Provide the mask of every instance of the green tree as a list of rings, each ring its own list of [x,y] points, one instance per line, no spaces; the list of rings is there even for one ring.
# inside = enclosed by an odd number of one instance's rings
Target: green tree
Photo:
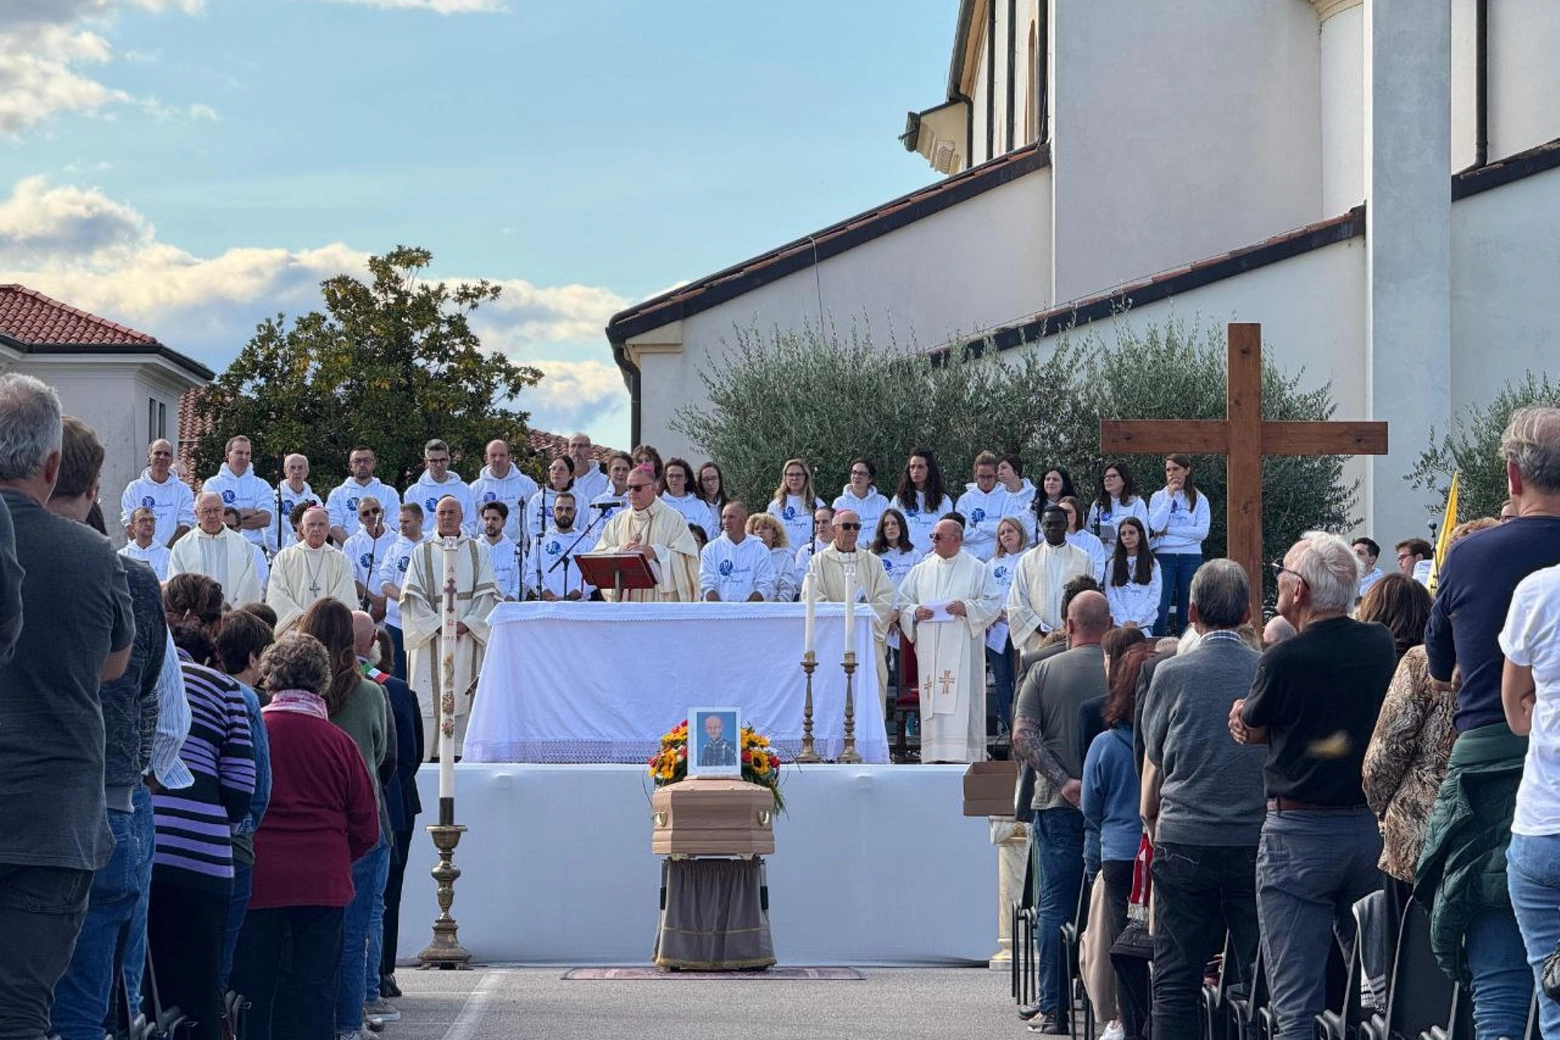
[[[909,451],[921,446],[936,450],[952,497],[961,493],[979,450],[1019,453],[1032,480],[1049,464],[1068,468],[1086,505],[1105,461],[1098,448],[1101,418],[1224,418],[1227,351],[1222,330],[1202,331],[1175,321],[1138,332],[1119,321],[1111,343],[1092,328],[1071,331],[1038,348],[987,356],[978,341],[970,347],[927,354],[892,343],[880,347],[860,328],[843,337],[811,328],[793,334],[737,330],[733,351],[700,373],[711,404],[680,409],[672,425],[723,465],[728,483],[758,509],[769,500],[785,459],[799,456],[818,466],[820,494],[831,498],[856,454],[870,458],[878,466],[878,489],[890,496]],[[1352,525],[1357,489],[1344,481],[1342,457],[1272,458],[1265,462],[1263,528],[1269,546],[1286,546],[1306,529],[1343,530]],[[1330,387],[1301,390],[1301,373],[1286,374],[1264,360],[1264,419],[1299,421],[1329,420],[1334,411]],[[1221,556],[1225,550],[1225,468],[1222,456],[1194,457],[1196,481],[1214,505],[1207,553]],[[1161,456],[1125,458],[1146,497],[1160,486]]]
[[[1500,440],[1514,410],[1533,405],[1560,406],[1560,385],[1553,384],[1547,374],[1537,375],[1528,371],[1522,380],[1506,384],[1493,400],[1481,407],[1468,407],[1438,439],[1435,428],[1430,429],[1431,447],[1422,452],[1413,470],[1404,477],[1415,488],[1429,489],[1444,501],[1453,473],[1460,471],[1459,508],[1460,518],[1497,517],[1508,495],[1504,463],[1499,454]],[[1431,514],[1439,517],[1443,505],[1430,506]]]
[[[473,310],[499,297],[500,287],[483,281],[450,285],[420,280],[433,259],[429,250],[403,246],[369,260],[369,282],[344,274],[322,282],[325,311],[310,311],[288,325],[284,314],[265,320],[228,369],[199,397],[195,415],[207,428],[194,453],[199,474],[216,472],[228,437],[242,433],[252,439],[255,471],[270,481],[280,480],[282,454],[299,451],[311,459],[311,482],[319,492],[344,478],[347,454],[355,444],[368,444],[378,454],[378,477],[401,488],[419,471],[423,443],[437,437],[450,443],[456,471],[469,480],[476,477],[487,440],[506,438],[520,455],[526,442],[526,415],[509,404],[542,374],[484,349],[467,321]]]

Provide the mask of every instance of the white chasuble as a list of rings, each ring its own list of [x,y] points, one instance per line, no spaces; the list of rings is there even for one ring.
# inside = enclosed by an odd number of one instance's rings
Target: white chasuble
[[[304,543],[297,543],[278,553],[272,562],[265,602],[276,611],[278,618],[274,633],[279,637],[293,627],[307,609],[322,597],[336,599],[352,610],[358,609],[359,602],[350,563],[341,551],[327,544],[315,549]]]
[[[899,588],[900,627],[915,646],[921,686],[922,762],[980,762],[986,758],[984,632],[1003,607],[999,587],[981,560],[962,551],[951,559],[933,555],[916,564]],[[919,622],[915,620],[916,607],[932,607],[939,617],[946,616],[946,607],[955,601],[964,603],[965,616]]]
[[[848,562],[855,567],[854,582],[857,601],[866,603],[871,609],[871,621],[874,638],[879,686],[885,711],[890,690],[887,666],[886,639],[895,597],[895,589],[880,559],[869,552],[842,553],[832,544],[814,556],[808,570],[814,580],[820,601],[844,602],[845,567]]]
[[[436,720],[444,689],[442,632],[444,601],[445,549],[443,540],[436,536],[413,549],[400,601],[403,636],[407,655],[408,683],[418,696],[423,722],[426,752],[433,759],[437,754]],[[454,712],[457,721],[455,752],[461,755],[468,715],[489,638],[489,615],[500,600],[488,552],[472,537],[463,533],[456,541],[454,551],[456,585],[455,606],[456,622],[464,624],[469,631],[456,637],[453,686]]]
[[[1054,547],[1043,541],[1021,556],[1007,596],[1008,625],[1013,646],[1022,652],[1030,640],[1062,626],[1065,619],[1060,616],[1060,605],[1066,583],[1079,576],[1094,574],[1094,561],[1088,552],[1069,543]]]
[[[256,571],[254,546],[240,534],[225,528],[217,535],[210,535],[197,527],[175,543],[170,552],[167,574],[169,578],[184,573],[204,574],[221,585],[224,602],[234,608],[261,599],[261,580]]]
[[[656,557],[651,566],[658,583],[650,589],[624,590],[624,600],[630,602],[692,602],[698,599],[700,553],[683,515],[656,498],[646,510],[626,509],[616,513],[608,523],[593,552],[622,552],[636,541],[653,548]],[[604,600],[615,601],[617,597],[614,589],[607,585],[601,589]]]

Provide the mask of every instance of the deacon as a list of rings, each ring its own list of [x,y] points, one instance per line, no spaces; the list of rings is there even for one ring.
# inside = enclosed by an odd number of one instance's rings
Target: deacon
[[[1089,552],[1067,541],[1068,513],[1059,506],[1052,505],[1044,508],[1040,523],[1042,541],[1021,557],[1008,593],[1006,605],[1012,644],[1024,652],[1037,649],[1041,637],[1065,624],[1060,612],[1064,586],[1075,577],[1095,574],[1094,562]]]
[[[921,682],[922,762],[972,762],[985,760],[985,630],[1002,609],[1000,589],[980,559],[962,551],[963,527],[952,519],[939,520],[931,536],[933,554],[913,567],[900,586],[900,627],[915,645]]]
[[[219,494],[224,505],[238,509],[240,533],[250,542],[258,546],[265,545],[266,529],[272,524],[276,497],[273,488],[255,473],[251,464],[251,442],[246,436],[238,435],[229,439],[225,447],[225,460],[218,473],[204,481],[203,490]]]
[[[577,524],[576,501],[572,492],[559,492],[554,502],[554,524],[532,542],[521,568],[520,576],[527,598],[552,602],[560,600],[577,601],[589,598],[595,588],[579,575],[577,562],[572,561],[565,567],[557,562],[574,546],[576,553],[583,551],[583,544],[575,545],[581,535]]]
[[[145,563],[153,570],[159,582],[166,581],[170,554],[169,548],[156,540],[156,516],[152,508],[143,506],[133,509],[128,527],[130,539],[124,547],[119,550],[120,555]]]
[[[358,607],[358,596],[351,565],[343,552],[328,544],[329,518],[326,508],[315,506],[305,512],[301,526],[302,541],[282,550],[272,562],[265,602],[278,613],[274,633],[279,637],[287,632],[311,605],[321,598],[334,598],[351,610]]]
[[[625,599],[630,602],[692,602],[697,598],[699,561],[699,550],[683,516],[657,497],[655,472],[646,465],[631,471],[626,486],[629,508],[620,512],[609,521],[593,552],[632,552],[643,556],[656,575],[657,583],[649,589],[624,590]],[[602,596],[616,602],[616,591],[602,588]]]
[[[777,579],[769,552],[760,539],[748,537],[746,532],[747,508],[741,501],[731,501],[723,508],[720,519],[722,534],[705,546],[700,555],[700,589],[703,600],[731,602],[751,601],[756,602],[773,601],[775,594]]]
[[[819,601],[844,602],[846,568],[854,568],[853,583],[858,600],[867,603],[871,610],[880,697],[886,710],[889,689],[886,659],[886,642],[895,600],[895,589],[878,556],[858,549],[862,525],[859,516],[853,510],[845,509],[834,515],[831,525],[832,542],[813,557],[808,572]]]
[[[359,527],[358,508],[363,497],[372,496],[378,501],[387,517],[397,514],[402,500],[395,490],[375,477],[376,457],[372,449],[361,445],[351,449],[349,456],[349,477],[329,493],[327,504],[331,525],[331,538],[334,544],[342,545]]]
[[[183,573],[205,574],[221,586],[225,602],[232,607],[259,600],[261,595],[259,581],[254,562],[254,546],[238,532],[229,529],[224,522],[224,504],[221,496],[215,492],[206,491],[197,497],[195,507],[196,529],[173,545],[168,563],[168,579]]]
[[[450,473],[451,452],[445,440],[435,439],[425,443],[423,456],[425,469],[417,481],[406,490],[405,500],[418,502],[426,513],[435,513],[440,499],[446,496],[454,498],[459,505],[469,532],[474,532],[479,519],[470,488],[455,474]]]
[[[399,533],[387,550],[375,576],[377,591],[384,596],[385,608],[384,626],[391,639],[394,656],[394,675],[404,680],[407,672],[400,606],[401,588],[404,584],[411,556],[423,539],[424,514],[420,506],[413,502],[406,502],[399,507]]]
[[[499,600],[488,552],[463,529],[462,504],[452,496],[445,496],[436,503],[434,536],[418,545],[412,553],[400,599],[401,620],[408,662],[408,685],[418,694],[426,753],[431,761],[436,760],[439,746],[436,721],[440,715],[444,680],[442,631],[445,601],[446,545],[453,546],[455,577],[456,644],[454,648],[454,682],[452,688],[456,726],[453,751],[457,757],[462,753],[469,714],[489,635],[488,617]]]
[[[282,515],[289,518],[300,505],[310,504],[323,506],[324,502],[313,490],[306,480],[310,471],[309,460],[302,454],[294,453],[286,456],[283,465],[285,479],[276,490],[280,498]],[[277,532],[275,523],[268,530],[268,541],[276,548],[283,548],[297,543],[297,534],[290,525],[282,523],[280,546],[275,545]]]
[[[127,485],[121,497],[121,522],[127,529],[132,526],[133,512],[140,507],[153,511],[155,521],[154,542],[166,548],[194,527],[194,497],[190,487],[173,472],[174,450],[170,441],[158,438],[148,447],[147,466],[141,476]]]
[[[360,607],[378,622],[385,618],[385,599],[380,589],[376,587],[375,576],[391,547],[397,541],[397,532],[387,526],[384,508],[375,496],[365,496],[359,500],[357,517],[360,527],[348,539],[342,550],[350,564]]]
[[[505,502],[495,499],[484,503],[480,508],[482,541],[488,552],[497,587],[502,600],[512,602],[518,600],[520,584],[519,575],[519,547],[506,533],[507,522],[512,514]]]
[[[490,503],[499,502],[505,507],[506,514],[501,534],[515,545],[525,541],[524,519],[525,505],[538,490],[536,482],[513,465],[509,446],[504,440],[496,439],[487,444],[484,455],[485,465],[478,478],[469,485],[472,497],[485,520],[485,507]],[[498,562],[495,558],[495,573]]]

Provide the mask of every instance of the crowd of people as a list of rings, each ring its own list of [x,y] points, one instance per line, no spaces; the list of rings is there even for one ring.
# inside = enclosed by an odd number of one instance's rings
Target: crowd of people
[[[761,508],[727,497],[720,465],[662,458],[648,445],[595,462],[590,438],[576,434],[537,487],[496,439],[469,485],[452,472],[449,444],[429,441],[421,475],[402,492],[378,479],[372,448],[352,449],[347,480],[319,497],[308,484],[309,460],[292,454],[275,488],[254,473],[248,439],[232,437],[221,469],[191,491],[166,440],[150,445],[146,471],[121,494],[122,550],[111,549],[98,499],[103,445],[39,380],[0,375],[0,834],[0,931],[33,955],[0,959],[0,1037],[102,1038],[105,1023],[178,1005],[201,1038],[223,1036],[243,995],[246,1037],[349,1037],[393,1023],[395,920],[417,803],[416,767],[438,753],[435,706],[454,695],[458,754],[494,608],[504,600],[615,600],[583,579],[578,558],[593,553],[637,553],[658,575],[655,586],[620,593],[631,601],[841,601],[851,589],[870,613],[882,691],[911,680],[920,693],[922,761],[982,761],[991,728],[1009,731],[1036,868],[1042,982],[1029,1029],[1067,1033],[1059,929],[1090,892],[1094,997],[1112,1037],[1193,1036],[1204,967],[1220,953],[1237,986],[1262,971],[1283,1040],[1305,1036],[1325,1000],[1327,949],[1365,920],[1358,945],[1375,1000],[1384,1002],[1398,922],[1415,901],[1430,908],[1435,956],[1469,990],[1480,1040],[1520,1034],[1541,966],[1560,940],[1559,714],[1560,410],[1519,411],[1502,444],[1511,494],[1505,515],[1459,527],[1432,594],[1424,586],[1436,550],[1417,538],[1397,543],[1397,569],[1383,574],[1378,542],[1310,532],[1277,561],[1278,613],[1266,626],[1249,615],[1249,576],[1231,561],[1202,559],[1211,506],[1183,455],[1164,459],[1163,485],[1145,496],[1125,463],[1107,464],[1086,498],[1060,466],[1029,482],[1021,458],[982,452],[960,492],[927,448],[910,452],[890,496],[879,491],[872,461],[853,459],[839,495],[826,501],[804,459],[788,459]],[[1111,941],[1142,915],[1152,889],[1152,972],[1110,959]],[[1560,1040],[1560,1006],[1543,999],[1543,1031]],[[445,690],[444,641],[453,627],[454,688]]]
[[[1528,408],[1513,414],[1500,448],[1511,495],[1500,515],[1460,523],[1440,561],[1434,594],[1422,582],[1435,550],[1415,538],[1398,543],[1398,570],[1382,574],[1375,541],[1308,532],[1276,561],[1277,615],[1264,627],[1250,616],[1248,574],[1229,560],[1209,560],[1194,571],[1188,597],[1188,630],[1174,640],[1121,624],[1093,575],[1071,579],[1059,608],[1066,634],[1024,658],[1011,746],[1021,768],[1017,809],[1031,829],[1040,971],[1038,1001],[1019,1010],[1033,1033],[1066,1035],[1072,1006],[1061,927],[1087,906],[1081,977],[1107,1037],[1188,1040],[1205,1034],[1202,987],[1210,964],[1218,964],[1228,991],[1267,1001],[1279,1040],[1310,1038],[1318,1013],[1345,1005],[1329,961],[1353,965],[1362,1013],[1385,1013],[1399,980],[1394,963],[1412,941],[1462,988],[1478,1040],[1529,1036],[1530,1011],[1545,1040],[1560,1037],[1560,1006],[1542,980],[1560,941],[1560,721],[1560,408]],[[1448,1027],[1449,999],[1432,1011]]]

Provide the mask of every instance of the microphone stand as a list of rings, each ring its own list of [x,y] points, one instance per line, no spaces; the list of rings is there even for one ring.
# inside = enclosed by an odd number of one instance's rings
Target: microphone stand
[[[535,537],[537,571],[536,598],[542,601],[544,592],[542,562],[540,552],[541,541],[545,533],[548,514],[546,502],[547,487],[545,483],[540,489],[541,496],[540,501],[538,531]]]
[[[283,502],[282,495],[286,478],[285,473],[285,452],[282,456],[282,476],[279,480],[276,489],[277,536],[276,541],[276,553],[279,553],[283,545]]]
[[[598,507],[599,511],[596,517],[590,521],[575,540],[561,556],[548,570],[554,570],[560,565],[564,566],[564,591],[566,600],[568,591],[568,566],[576,548],[591,532],[598,523],[607,517],[608,509],[604,507]],[[540,568],[540,555],[538,551],[538,564]]]
[[[369,534],[371,548],[367,579],[364,584],[365,591],[362,600],[362,608],[364,612],[372,614],[370,600],[372,593],[372,585],[377,555],[377,538]],[[367,528],[360,525],[361,529],[367,534]]]

